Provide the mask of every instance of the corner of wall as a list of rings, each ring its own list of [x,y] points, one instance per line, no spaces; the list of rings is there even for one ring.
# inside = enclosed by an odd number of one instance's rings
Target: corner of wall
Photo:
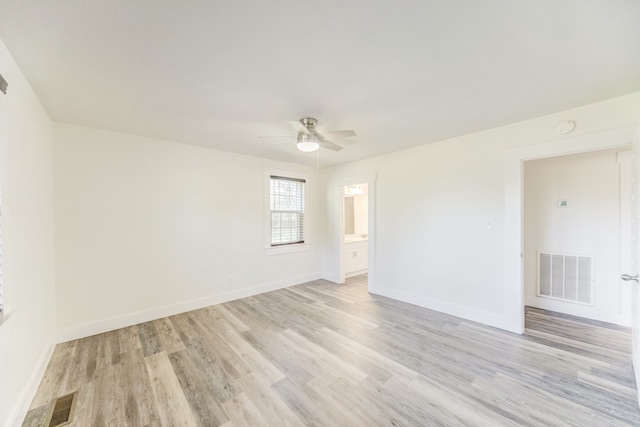
[[[21,394],[15,407],[6,424],[6,427],[17,426],[21,425],[26,416],[32,402],[44,375],[56,345],[52,339],[43,349],[32,374],[27,383],[26,387]]]

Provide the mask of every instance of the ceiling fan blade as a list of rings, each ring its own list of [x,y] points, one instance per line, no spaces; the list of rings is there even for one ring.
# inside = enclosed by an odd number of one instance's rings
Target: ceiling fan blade
[[[335,138],[340,138],[355,137],[356,135],[355,131],[351,130],[341,130],[337,131],[329,131],[321,133],[325,136]]]
[[[310,133],[308,129],[302,123],[298,121],[289,121],[290,125],[299,133],[301,132],[305,134],[310,135]]]
[[[321,147],[329,149],[335,151],[339,151],[343,149],[344,148],[332,142],[325,139],[321,139],[323,140],[318,140],[318,142]]]

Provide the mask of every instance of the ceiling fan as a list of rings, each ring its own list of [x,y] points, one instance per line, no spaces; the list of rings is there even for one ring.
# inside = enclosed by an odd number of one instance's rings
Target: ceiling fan
[[[317,127],[317,119],[309,117],[305,117],[296,122],[290,122],[297,132],[297,136],[267,136],[259,138],[296,138],[297,143],[297,147],[300,151],[307,152],[313,152],[317,150],[321,147],[335,151],[339,151],[344,148],[331,140],[340,139],[357,136],[354,130],[347,130],[320,132]],[[345,140],[339,141],[343,144],[352,144],[354,141]]]

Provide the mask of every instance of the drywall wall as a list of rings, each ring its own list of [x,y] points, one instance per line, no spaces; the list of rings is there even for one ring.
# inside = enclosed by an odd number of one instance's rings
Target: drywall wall
[[[368,233],[368,184],[364,183],[365,184],[360,184],[360,189],[361,187],[363,194],[354,196],[354,222],[355,234],[360,235]]]
[[[0,72],[9,83],[7,95],[0,93],[0,184],[2,200],[2,261],[7,313],[0,327],[0,425],[19,425],[30,403],[50,355],[55,334],[54,303],[52,151],[51,121],[2,42],[0,42]]]
[[[199,147],[65,124],[54,124],[56,298],[58,317],[59,339],[64,340],[99,332],[318,278],[320,274],[318,195],[315,170],[309,168]],[[309,174],[307,216],[310,246],[307,251],[267,256],[265,249],[265,178],[262,170],[266,168],[304,172]]]
[[[518,306],[518,279],[513,280],[512,262],[519,263],[519,253],[507,252],[508,243],[519,230],[506,232],[504,227],[518,221],[505,217],[508,201],[506,188],[512,184],[506,160],[512,150],[543,143],[554,144],[590,135],[597,139],[600,132],[636,126],[640,118],[640,92],[626,96],[506,126],[425,145],[415,148],[323,170],[321,174],[326,196],[324,225],[323,276],[329,278],[337,276],[339,261],[334,255],[338,244],[339,194],[336,183],[349,177],[376,173],[376,182],[375,281],[370,291],[513,331],[521,331],[521,326],[514,321],[523,308]],[[565,120],[576,120],[577,128],[571,135],[560,135],[555,132],[556,124]]]
[[[533,306],[608,322],[630,326],[629,285],[620,281],[621,267],[621,233],[630,234],[628,215],[622,215],[629,207],[631,194],[621,194],[622,180],[631,181],[630,168],[621,167],[619,157],[620,150],[614,149],[540,159],[524,162],[524,263],[526,303]],[[538,251],[546,252],[592,256],[594,261],[593,305],[588,305],[537,296]],[[560,199],[568,202],[566,207],[559,206]],[[624,224],[620,221],[627,218]]]

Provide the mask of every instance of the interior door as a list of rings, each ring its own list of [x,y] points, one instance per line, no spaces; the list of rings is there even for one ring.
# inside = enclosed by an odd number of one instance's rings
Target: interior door
[[[638,388],[638,400],[640,405],[640,286],[639,282],[640,264],[640,125],[634,135],[632,143],[632,160],[631,169],[632,173],[631,186],[632,193],[631,202],[631,248],[630,252],[631,258],[630,262],[631,270],[628,274],[623,274],[622,279],[628,282],[632,289],[632,328],[633,362],[637,388]]]

